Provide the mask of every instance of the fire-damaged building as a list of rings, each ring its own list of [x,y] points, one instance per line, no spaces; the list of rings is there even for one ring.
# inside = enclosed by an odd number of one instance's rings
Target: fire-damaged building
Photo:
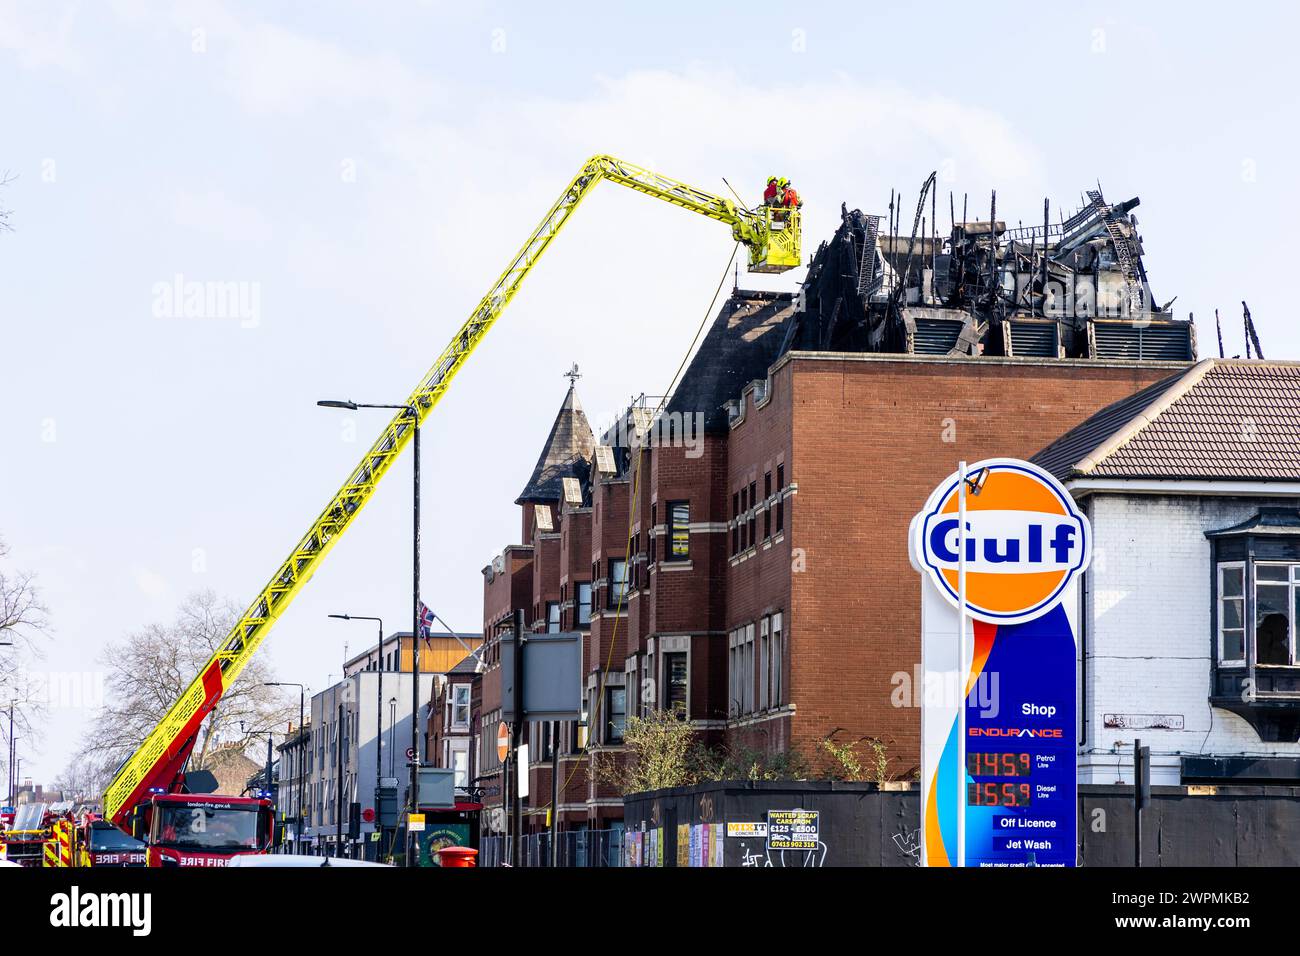
[[[503,828],[501,770],[495,743],[501,711],[500,639],[520,608],[534,631],[583,631],[584,723],[528,726],[530,773],[524,829],[543,830],[551,804],[553,755],[559,770],[557,815],[562,830],[616,830],[624,806],[614,775],[591,770],[623,760],[626,720],[664,709],[692,723],[703,742],[734,751],[801,754],[816,771],[825,741],[873,741],[886,755],[889,775],[906,780],[919,765],[919,696],[912,686],[919,661],[920,586],[905,553],[908,522],[930,490],[963,459],[1032,455],[1104,408],[1186,369],[1197,357],[1193,326],[1153,303],[1131,201],[1111,205],[1096,190],[1073,216],[1031,227],[1009,227],[992,207],[986,220],[955,213],[947,236],[936,236],[931,176],[908,229],[901,228],[896,200],[888,217],[843,209],[840,227],[813,255],[804,283],[793,294],[732,289],[670,395],[636,401],[599,437],[592,431],[572,381],[519,498],[521,537],[484,566],[484,667],[477,684],[475,775],[486,807],[485,834]]]

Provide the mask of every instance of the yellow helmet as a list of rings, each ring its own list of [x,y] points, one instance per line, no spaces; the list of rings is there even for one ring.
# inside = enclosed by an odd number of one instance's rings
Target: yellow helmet
[[[778,182],[778,177],[774,175],[768,177],[766,181],[769,185],[774,182]]]
[[[778,181],[778,185],[783,188],[790,184],[790,180],[782,176]]]

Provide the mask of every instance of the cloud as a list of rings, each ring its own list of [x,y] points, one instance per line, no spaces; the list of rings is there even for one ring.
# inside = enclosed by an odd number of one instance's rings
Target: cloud
[[[0,0],[0,49],[16,51],[19,65],[26,69],[50,67],[76,72],[82,68],[82,58],[71,44],[69,38],[76,16],[76,5],[65,8],[53,26],[39,26],[35,23],[36,17],[31,15],[32,8],[20,4],[14,0]],[[49,13],[44,7],[39,7],[41,14]]]
[[[180,191],[174,195],[172,202],[172,215],[176,223],[203,233],[228,240],[264,242],[272,238],[272,225],[258,208],[233,201],[221,191],[210,191],[199,193]]]
[[[141,566],[137,565],[132,567],[131,574],[135,584],[139,591],[147,597],[156,599],[165,595],[168,590],[167,582],[162,576]]]

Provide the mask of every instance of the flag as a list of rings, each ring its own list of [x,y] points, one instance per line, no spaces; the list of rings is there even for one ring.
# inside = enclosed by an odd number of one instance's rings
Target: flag
[[[431,638],[435,619],[433,613],[421,599],[420,606],[420,638]]]

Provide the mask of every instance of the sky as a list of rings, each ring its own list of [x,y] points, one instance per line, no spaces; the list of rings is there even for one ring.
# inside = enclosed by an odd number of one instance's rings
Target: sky
[[[11,548],[7,565],[36,573],[51,618],[37,672],[102,678],[101,646],[150,622],[170,620],[188,593],[207,588],[246,607],[382,428],[382,413],[318,409],[318,398],[402,402],[588,155],[607,152],[725,196],[727,184],[755,202],[768,174],[789,175],[805,200],[805,255],[838,225],[840,203],[883,215],[894,187],[909,207],[931,169],[941,190],[982,210],[996,188],[1000,218],[1037,222],[1044,195],[1068,215],[1099,182],[1110,201],[1141,196],[1137,215],[1155,297],[1196,318],[1202,357],[1216,353],[1213,309],[1222,310],[1227,354],[1243,353],[1240,300],[1248,301],[1268,358],[1300,358],[1283,273],[1297,215],[1294,37],[1300,16],[1285,6],[1100,3],[908,4],[581,5],[460,2],[0,2],[0,168],[13,178],[0,192],[14,229],[0,236],[0,534]],[[423,599],[457,630],[481,626],[482,568],[520,533],[515,498],[526,482],[577,362],[579,397],[598,430],[634,395],[663,393],[710,301],[733,247],[724,226],[605,184],[582,207],[431,416],[423,433]],[[280,678],[323,689],[373,636],[368,625],[327,619],[329,612],[383,616],[390,631],[409,628],[409,452],[262,646]],[[49,782],[67,765],[93,712],[94,693],[49,702],[42,740],[23,748],[24,774]],[[225,284],[238,294],[223,308],[192,314],[168,294],[185,282]],[[794,289],[803,272],[741,278],[747,288]]]

